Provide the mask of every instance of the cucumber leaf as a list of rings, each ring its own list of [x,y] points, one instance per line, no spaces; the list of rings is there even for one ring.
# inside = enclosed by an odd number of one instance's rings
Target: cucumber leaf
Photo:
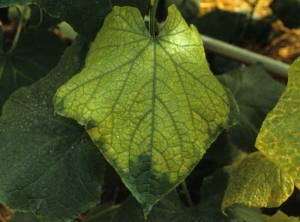
[[[269,113],[264,121],[257,138],[256,143],[256,147],[268,158],[277,165],[283,171],[289,174],[293,179],[296,187],[300,190],[300,77],[299,79],[300,71],[300,56],[293,63],[289,69],[287,86],[274,109]]]

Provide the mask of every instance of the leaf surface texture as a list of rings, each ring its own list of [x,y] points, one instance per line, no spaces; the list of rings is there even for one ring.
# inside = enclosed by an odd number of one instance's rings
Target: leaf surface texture
[[[256,147],[267,157],[273,162],[278,165],[280,169],[289,174],[293,179],[296,187],[300,190],[300,80],[299,76],[300,72],[300,57],[294,61],[289,70],[288,77],[288,83],[286,88],[275,107],[267,116],[260,130],[256,143]]]
[[[233,165],[233,170],[228,187],[225,193],[222,208],[224,209],[233,204],[238,203],[253,207],[278,207],[291,195],[294,189],[294,184],[292,178],[288,174],[284,172],[274,163],[269,160],[269,159],[259,152],[255,152],[250,154],[239,163]]]
[[[139,11],[130,7],[115,7],[112,13],[108,15],[101,30],[89,51],[84,69],[59,89],[54,98],[56,112],[60,115],[73,118],[86,127],[88,133],[108,161],[117,171],[124,183],[143,206],[147,215],[155,203],[184,179],[192,170],[199,161],[209,146],[216,138],[221,131],[233,123],[234,119],[229,117],[231,109],[236,109],[235,102],[230,102],[224,89],[211,73],[206,61],[201,39],[195,27],[187,25],[174,5],[169,8],[169,15],[160,34],[155,37],[150,36]]]
[[[44,78],[30,86],[21,88],[11,95],[3,107],[3,114],[0,119],[0,200],[13,210],[33,212],[41,221],[57,221],[61,222],[69,221],[98,203],[100,199],[100,191],[105,170],[104,158],[89,138],[83,127],[73,120],[54,115],[53,96],[58,87],[81,69],[84,56],[87,51],[87,43],[81,39],[75,42],[65,53],[60,63]]]

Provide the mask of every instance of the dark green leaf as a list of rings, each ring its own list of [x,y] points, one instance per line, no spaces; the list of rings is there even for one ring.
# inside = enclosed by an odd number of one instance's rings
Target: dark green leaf
[[[198,29],[201,34],[206,35],[224,41],[228,42],[232,42],[237,41],[237,38],[240,34],[243,29],[244,25],[247,21],[247,17],[245,14],[232,12],[216,9],[211,12],[197,19],[194,24]]]
[[[90,212],[86,218],[85,218],[83,222],[110,222],[113,215],[116,211],[118,209],[119,205],[110,206],[106,205],[102,205],[98,206],[94,209],[93,209],[91,213]]]
[[[58,18],[54,18],[52,17],[46,12],[37,5],[32,4],[31,6],[30,4],[30,13],[31,11],[30,20],[30,25],[39,29],[46,29],[46,30],[55,26],[61,22],[62,21]]]
[[[87,49],[87,45],[83,40],[78,40],[66,51],[60,63],[44,78],[30,86],[19,89],[8,99],[3,108],[3,114],[0,119],[0,200],[9,207],[15,210],[34,212],[42,221],[68,221],[98,203],[100,199],[100,193],[105,167],[104,160],[98,149],[94,146],[83,128],[74,121],[54,114],[52,99],[56,89],[81,69]]]
[[[265,72],[261,66],[255,66],[251,67],[241,68],[217,77],[220,82],[231,90],[235,98],[240,110],[240,125],[234,126],[228,130],[228,138],[236,147],[248,153],[254,151],[255,151],[255,141],[259,130],[266,116],[273,108],[276,104],[284,89],[284,85],[274,80]]]
[[[104,19],[112,9],[112,6],[131,6],[139,8],[142,14],[145,15],[148,8],[149,0],[63,0],[65,1],[57,0],[9,0],[0,2],[0,7],[6,7],[15,4],[21,5],[30,4],[37,4],[53,17],[59,18],[64,21],[68,22],[74,29],[77,32],[88,39],[88,40],[92,41],[102,26]]]
[[[8,221],[11,222],[40,222],[34,214],[30,212],[31,213],[27,212],[14,212],[14,213],[10,220]]]
[[[255,222],[261,222],[262,220],[259,210],[239,205],[235,205],[227,210],[228,217],[224,215],[221,210],[221,204],[228,180],[228,174],[222,171],[219,171],[211,177],[205,178],[201,193],[202,197],[200,203],[193,209],[187,207],[183,205],[175,191],[172,191],[159,201],[153,208],[146,221],[143,217],[143,212],[141,207],[133,197],[128,198],[121,206],[113,217],[112,222],[143,222],[141,221],[150,222],[164,222],[168,221],[173,222]]]
[[[22,86],[26,86],[35,82],[39,79],[44,76],[58,63],[65,48],[65,46],[55,34],[45,31],[34,29],[30,29],[21,34],[17,46],[11,53],[6,53],[0,46],[0,114],[4,103],[11,93]],[[0,45],[3,45],[3,34],[0,30]]]
[[[166,10],[170,5],[175,4],[181,13],[182,17],[187,21],[191,21],[192,19],[196,18],[199,13],[199,0],[166,0]]]

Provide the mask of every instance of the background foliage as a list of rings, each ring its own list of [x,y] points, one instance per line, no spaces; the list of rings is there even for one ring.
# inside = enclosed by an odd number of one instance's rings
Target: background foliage
[[[204,120],[197,122],[196,131],[201,131],[201,137],[208,137],[206,145],[201,147],[201,155],[195,155],[195,160],[176,182],[171,183],[163,177],[158,179],[161,172],[154,171],[145,159],[133,160],[144,164],[134,165],[139,173],[151,171],[154,179],[149,184],[162,184],[163,189],[158,189],[159,194],[151,204],[156,202],[146,221],[299,221],[299,204],[299,184],[298,180],[299,132],[298,84],[299,60],[294,61],[289,74],[289,83],[285,88],[285,79],[275,80],[264,71],[262,66],[243,67],[238,63],[219,56],[206,53],[210,68],[214,74],[222,74],[215,79],[208,68],[203,49],[200,45],[196,28],[202,33],[255,51],[259,48],[269,47],[272,43],[270,36],[279,34],[273,29],[274,22],[281,18],[285,26],[292,28],[299,26],[297,16],[298,0],[281,1],[275,0],[269,4],[274,13],[264,17],[254,19],[255,1],[248,1],[251,11],[235,13],[217,9],[203,16],[198,16],[199,1],[174,1],[187,23],[196,25],[192,29],[188,28],[179,14],[172,9],[161,35],[156,37],[154,45],[142,19],[148,10],[149,1],[105,1],[80,1],[9,0],[0,2],[2,28],[0,34],[1,49],[0,58],[0,201],[15,211],[10,221],[145,221],[141,203],[150,199],[139,199],[133,189],[141,191],[146,180],[139,181],[121,173],[111,155],[105,151],[110,143],[103,144],[103,138],[97,139],[98,133],[110,124],[94,119],[88,121],[81,116],[71,117],[86,126],[86,130],[73,119],[62,117],[54,113],[53,98],[58,89],[71,79],[71,85],[82,85],[91,73],[89,67],[98,71],[91,75],[99,83],[99,73],[108,68],[107,73],[112,74],[112,68],[124,63],[142,79],[129,89],[141,84],[141,91],[148,83],[147,77],[153,76],[153,70],[148,71],[146,67],[156,64],[156,72],[166,87],[156,94],[149,94],[151,89],[144,93],[144,97],[163,98],[166,110],[174,110],[181,105],[169,103],[163,93],[168,89],[177,91],[176,83],[165,81],[172,78],[165,73],[179,73],[180,81],[188,84],[192,91],[185,91],[187,98],[195,92],[200,93],[188,101]],[[124,95],[131,94],[122,90],[127,86],[119,76],[106,79],[98,92],[108,95],[104,100],[96,102],[103,110],[95,116],[101,115],[109,108],[108,102],[114,95],[109,93],[120,86]],[[114,6],[133,6],[139,9],[126,15],[121,23],[114,23],[113,13],[92,45],[91,44]],[[189,31],[188,36],[195,36],[198,53],[191,53],[189,44],[178,42],[180,32]],[[63,25],[55,26],[65,20],[80,35],[73,41],[62,36],[68,34]],[[167,16],[167,8],[173,1],[160,1],[157,17],[162,22]],[[126,34],[110,31],[113,25],[130,24]],[[193,144],[193,132],[182,133],[181,140]],[[67,102],[76,104],[79,100],[89,101],[83,95],[78,94]],[[222,98],[230,113],[224,114],[226,109],[218,108],[217,97]],[[166,121],[156,121],[162,124],[158,133],[167,136]],[[108,43],[115,47],[114,57],[101,64],[114,49],[106,47]],[[187,78],[199,73],[199,86]],[[130,138],[122,138],[118,144],[125,148]],[[147,47],[140,47],[134,42],[140,37]],[[229,119],[218,122],[217,114],[225,118],[227,114]],[[121,113],[127,105],[123,103],[118,118],[125,118]],[[217,124],[228,127],[217,137],[221,129]],[[201,91],[204,84],[212,93]],[[239,118],[239,125],[232,126],[235,118]],[[186,49],[185,54],[175,53],[179,49]],[[81,71],[81,77],[71,78]],[[136,147],[136,151],[141,147],[142,141]],[[210,125],[202,133],[205,124]],[[142,61],[151,61],[149,66]],[[137,60],[133,60],[130,55],[136,56]],[[104,47],[99,53],[97,47]],[[191,64],[199,64],[194,69]],[[84,111],[86,105],[78,109]],[[185,178],[185,183],[177,185]],[[140,24],[134,28],[135,21]],[[239,108],[239,115],[236,107],[236,102]],[[59,111],[66,117],[65,111]],[[157,144],[161,147],[162,139]],[[163,154],[164,159],[170,154]],[[179,60],[186,62],[180,65]],[[14,6],[20,4],[27,7]],[[95,104],[96,96],[91,104]],[[122,157],[118,164],[122,164]],[[165,147],[176,146],[172,144]]]

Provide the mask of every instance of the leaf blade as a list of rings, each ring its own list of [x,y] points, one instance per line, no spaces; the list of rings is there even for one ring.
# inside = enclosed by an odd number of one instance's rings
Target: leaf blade
[[[101,154],[93,144],[82,127],[72,120],[53,115],[54,111],[53,104],[53,96],[57,88],[73,75],[80,70],[87,47],[86,42],[81,39],[75,42],[66,52],[59,65],[40,81],[30,86],[19,89],[6,102],[3,109],[3,114],[0,118],[0,166],[1,170],[0,179],[0,200],[14,210],[34,212],[42,221],[69,221],[99,202],[100,196],[100,190],[103,180],[105,168],[104,160]]]
[[[229,118],[230,106],[226,92],[211,73],[207,65],[201,39],[197,31],[194,27],[189,28],[174,5],[169,10],[169,15],[161,32],[157,37],[151,37],[140,14],[136,9],[128,7],[115,7],[113,11],[106,19],[103,27],[92,45],[86,60],[86,65],[79,75],[75,76],[56,93],[54,100],[56,112],[61,115],[73,118],[86,127],[87,131],[93,140],[98,146],[109,163],[115,168],[125,184],[142,205],[147,215],[155,203],[184,179],[192,170],[210,145],[215,139],[222,129],[228,127],[233,121]]]
[[[294,184],[292,179],[289,175],[282,171],[272,162],[269,159],[259,152],[254,152],[245,157],[240,163],[233,166],[233,170],[222,204],[222,210],[235,203],[239,203],[252,207],[262,208],[260,207],[278,207],[291,195],[294,189]]]
[[[256,147],[266,156],[280,167],[284,171],[290,175],[293,179],[296,187],[300,189],[300,161],[299,163],[300,155],[299,147],[300,143],[300,114],[299,116],[300,108],[299,104],[300,98],[299,79],[298,77],[300,68],[300,58],[297,58],[291,66],[289,70],[287,86],[274,109],[268,114],[261,128],[256,141]]]
[[[1,47],[0,56],[0,113],[1,115],[3,105],[12,92],[21,87],[32,84],[48,73],[53,68],[57,65],[66,46],[62,42],[55,34],[44,30],[30,29],[20,35],[20,38],[16,47],[11,53],[6,53]],[[3,34],[1,29],[0,34],[0,43],[2,43]]]

